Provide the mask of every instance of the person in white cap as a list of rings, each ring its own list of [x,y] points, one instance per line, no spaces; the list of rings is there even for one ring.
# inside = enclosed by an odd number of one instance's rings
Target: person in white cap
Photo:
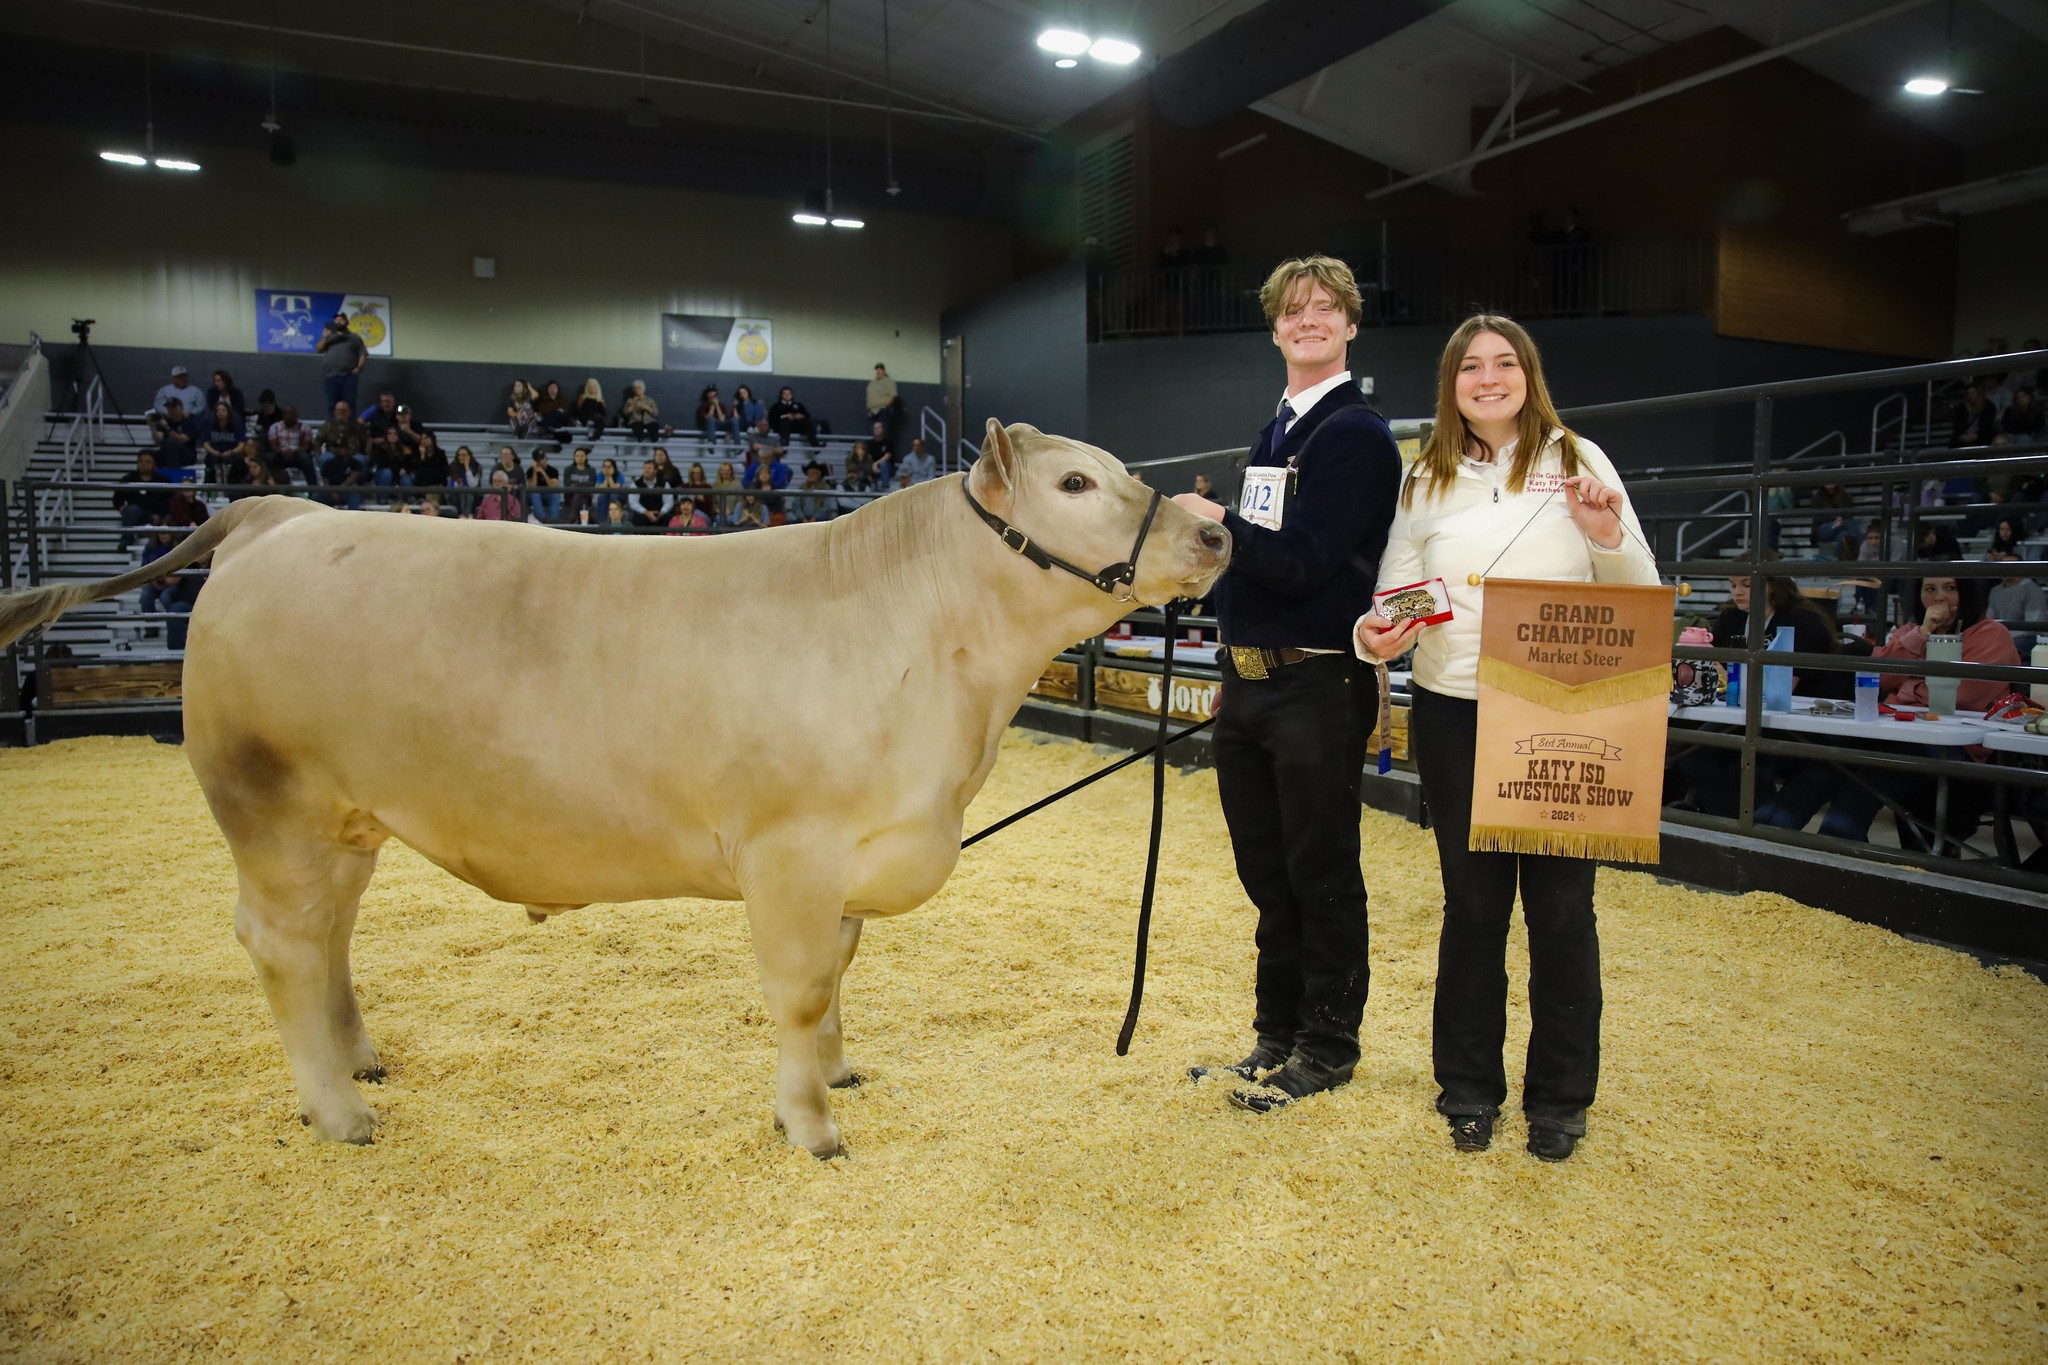
[[[154,398],[151,410],[153,414],[160,416],[164,414],[169,400],[175,398],[182,402],[188,415],[209,406],[204,402],[205,394],[190,382],[188,367],[182,364],[174,364],[170,371],[170,382],[159,388]]]

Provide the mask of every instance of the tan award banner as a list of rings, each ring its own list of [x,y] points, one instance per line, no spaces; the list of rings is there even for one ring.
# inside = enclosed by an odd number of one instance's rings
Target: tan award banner
[[[1674,589],[1662,586],[1618,585],[1488,578],[1484,599],[1470,849],[1537,853],[1651,863],[1659,861],[1659,831],[1669,693]]]

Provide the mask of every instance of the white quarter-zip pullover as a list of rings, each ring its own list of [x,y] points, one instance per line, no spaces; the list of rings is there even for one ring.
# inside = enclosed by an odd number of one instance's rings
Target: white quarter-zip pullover
[[[1596,444],[1576,437],[1582,472],[1623,493],[1621,544],[1609,551],[1594,545],[1572,520],[1564,492],[1560,433],[1554,432],[1519,494],[1507,489],[1513,444],[1503,447],[1492,462],[1462,461],[1452,488],[1436,496],[1426,475],[1397,508],[1378,574],[1378,591],[1442,577],[1454,619],[1422,630],[1416,645],[1413,677],[1417,684],[1441,695],[1476,700],[1484,588],[1468,584],[1468,575],[1581,582],[1655,584],[1660,581],[1638,520],[1612,464]]]

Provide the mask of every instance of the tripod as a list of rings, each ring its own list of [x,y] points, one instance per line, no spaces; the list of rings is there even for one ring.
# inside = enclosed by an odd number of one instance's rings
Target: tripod
[[[95,320],[89,319],[74,319],[70,328],[78,340],[81,354],[91,367],[91,371],[100,381],[106,404],[116,413],[124,412],[113,392],[111,385],[90,343],[90,332]],[[83,382],[83,372],[76,372],[73,381],[73,390],[79,411],[85,411],[87,386]]]

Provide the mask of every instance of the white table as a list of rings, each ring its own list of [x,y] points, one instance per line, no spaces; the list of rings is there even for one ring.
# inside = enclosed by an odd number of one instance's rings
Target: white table
[[[1813,715],[1811,698],[1793,697],[1791,712],[1763,711],[1761,721],[1763,728],[1822,735],[1841,740],[1861,740],[1880,743],[1961,747],[1984,742],[1988,724],[1980,720],[1950,718],[1937,721],[1900,721],[1887,716],[1873,722],[1857,721],[1853,716]],[[1674,707],[1670,714],[1673,720],[1741,727],[1746,723],[1742,706],[1711,705]]]
[[[1164,653],[1162,636],[1139,636],[1127,639],[1103,639],[1103,653],[1105,658],[1160,659]],[[1191,644],[1183,640],[1176,640],[1174,657],[1176,665],[1186,663],[1214,665],[1218,646],[1214,643]]]

